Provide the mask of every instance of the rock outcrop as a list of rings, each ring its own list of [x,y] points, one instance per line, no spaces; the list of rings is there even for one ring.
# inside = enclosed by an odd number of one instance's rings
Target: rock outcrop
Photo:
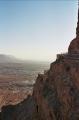
[[[50,69],[43,74],[39,74],[35,83],[33,92],[32,96],[30,96],[22,102],[14,106],[10,105],[2,108],[2,110],[0,114],[0,120],[79,120],[79,23],[78,21],[77,30],[77,35],[75,39],[71,42],[67,54],[63,54],[57,55],[57,58],[55,62],[51,63],[50,68]],[[78,15],[79,17],[79,13],[78,11]]]
[[[78,9],[78,19],[76,31],[76,38],[72,40],[69,46],[68,51],[69,54],[79,54],[79,7]]]
[[[2,111],[0,115],[0,120],[33,120],[33,115],[35,111],[36,106],[35,108],[35,102],[32,96],[28,96],[27,101],[26,99],[22,102],[19,104],[12,106],[14,105],[9,105],[5,107],[2,108]]]

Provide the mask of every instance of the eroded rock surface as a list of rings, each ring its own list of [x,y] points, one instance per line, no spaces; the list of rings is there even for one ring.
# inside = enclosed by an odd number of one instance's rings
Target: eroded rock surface
[[[54,63],[52,63],[50,69],[46,75],[42,75],[40,79],[40,75],[37,79],[37,81],[34,90],[34,97],[38,105],[38,112],[41,118],[41,120],[79,120],[79,62],[67,59],[62,59],[61,61],[57,61]]]

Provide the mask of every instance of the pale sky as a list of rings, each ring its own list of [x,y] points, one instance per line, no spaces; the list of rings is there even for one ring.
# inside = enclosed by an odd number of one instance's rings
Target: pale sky
[[[67,52],[67,49],[70,42],[75,36],[77,21],[77,0],[1,0],[3,1],[0,0],[0,54],[6,54],[13,55],[18,58],[29,60],[53,61],[55,58],[56,54],[60,53]]]

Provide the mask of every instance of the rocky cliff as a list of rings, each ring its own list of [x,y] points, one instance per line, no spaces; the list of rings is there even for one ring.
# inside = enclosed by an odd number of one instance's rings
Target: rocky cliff
[[[50,69],[43,74],[39,74],[35,83],[33,92],[32,96],[30,96],[22,102],[14,106],[12,105],[7,106],[2,108],[2,110],[0,114],[0,120],[79,120],[79,23],[78,21],[77,32],[76,30],[77,35],[75,39],[71,42],[69,46],[68,53],[66,54],[61,54],[57,55],[57,58],[55,62],[51,63],[50,68]],[[79,16],[79,11],[78,14]]]

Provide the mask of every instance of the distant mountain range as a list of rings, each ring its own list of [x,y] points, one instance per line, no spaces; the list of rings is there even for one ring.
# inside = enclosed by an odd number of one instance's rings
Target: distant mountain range
[[[10,55],[0,54],[0,63],[4,63],[9,62],[7,63],[12,62],[19,62],[21,60],[19,60],[13,56]]]
[[[3,54],[0,54],[0,63],[28,63],[29,64],[30,63],[37,64],[41,63],[39,64],[49,64],[49,62],[43,61],[39,61],[27,60],[22,60],[15,57],[15,56]]]
[[[17,58],[16,57],[12,55],[0,54],[0,63],[26,63],[27,62],[31,63],[33,61],[28,60],[24,60]]]

